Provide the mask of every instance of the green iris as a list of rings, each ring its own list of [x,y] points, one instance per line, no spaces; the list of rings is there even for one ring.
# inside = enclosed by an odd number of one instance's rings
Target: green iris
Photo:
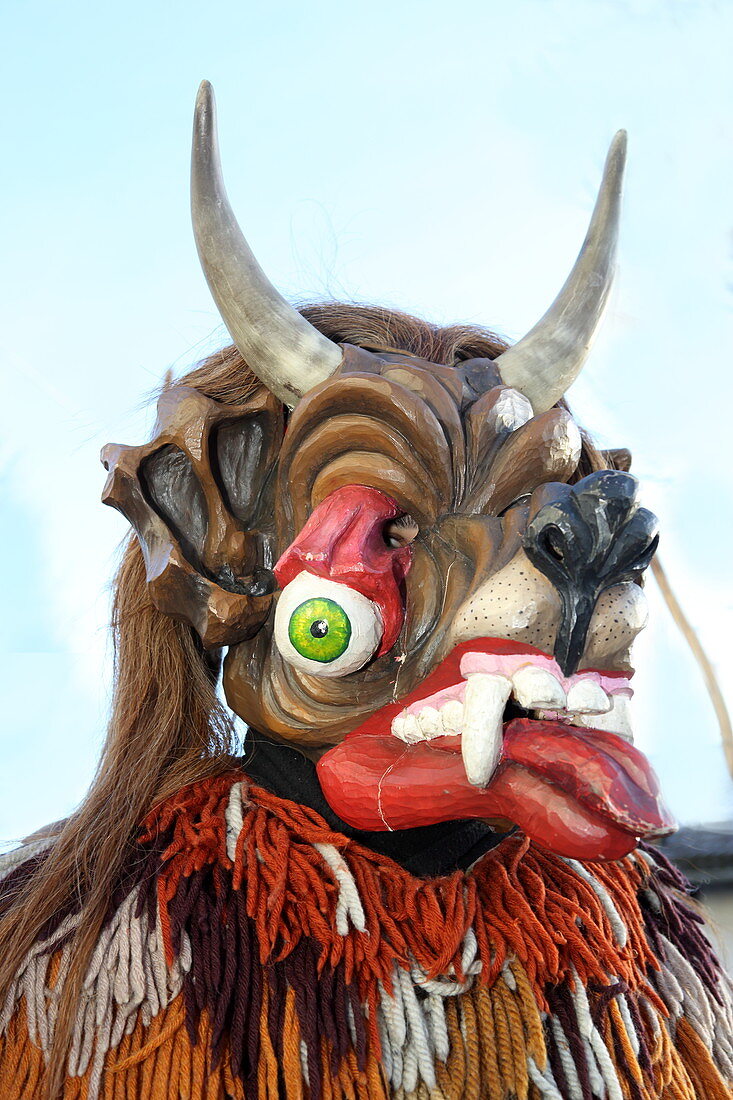
[[[290,618],[288,629],[289,638],[296,651],[306,658],[323,663],[329,663],[337,659],[347,650],[352,632],[350,620],[342,607],[334,601],[326,598],[317,597],[306,600],[295,609]]]

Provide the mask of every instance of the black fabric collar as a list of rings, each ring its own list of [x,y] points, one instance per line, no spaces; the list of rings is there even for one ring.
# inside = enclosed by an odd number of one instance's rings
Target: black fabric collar
[[[277,796],[314,809],[324,818],[330,827],[372,850],[393,860],[416,877],[436,877],[469,867],[486,852],[498,844],[507,834],[496,833],[480,821],[451,821],[407,830],[378,832],[362,831],[352,828],[336,815],[325,799],[318,781],[315,764],[297,750],[272,741],[255,731],[249,730],[241,765],[253,781]]]

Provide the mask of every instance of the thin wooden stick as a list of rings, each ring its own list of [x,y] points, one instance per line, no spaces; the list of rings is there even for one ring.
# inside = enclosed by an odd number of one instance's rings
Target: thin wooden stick
[[[652,560],[652,571],[675,623],[684,637],[701,670],[718,720],[725,757],[729,773],[733,779],[733,728],[730,715],[723,696],[715,670],[702,645],[697,634],[686,617],[672,589],[668,578],[657,556]]]

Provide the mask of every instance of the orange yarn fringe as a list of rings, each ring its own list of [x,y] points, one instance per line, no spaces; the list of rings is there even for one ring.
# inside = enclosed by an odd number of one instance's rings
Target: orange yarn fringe
[[[485,855],[473,870],[431,880],[418,879],[392,861],[327,828],[316,811],[283,800],[258,787],[246,788],[247,805],[233,863],[227,858],[225,810],[232,783],[242,779],[242,774],[205,782],[180,793],[146,821],[143,844],[172,829],[172,837],[163,854],[164,868],[159,878],[159,896],[169,962],[173,956],[167,913],[182,879],[215,863],[233,871],[233,889],[246,891],[247,914],[256,924],[261,963],[284,958],[303,937],[310,937],[323,947],[321,967],[345,961],[347,982],[356,975],[382,981],[389,989],[394,962],[409,966],[414,959],[430,978],[447,972],[453,967],[460,980],[463,943],[470,927],[477,933],[483,984],[492,985],[508,959],[516,958],[528,975],[537,1003],[546,1008],[544,986],[572,979],[573,968],[584,984],[594,981],[605,984],[610,973],[643,990],[661,1008],[646,979],[647,968],[660,965],[647,943],[637,895],[646,874],[634,860],[593,864],[593,874],[609,893],[629,935],[626,948],[617,946],[607,914],[594,890],[564,861],[531,845],[521,833],[510,837]],[[336,931],[337,883],[325,871],[315,843],[334,845],[346,859],[364,906],[367,935],[341,935]]]
[[[691,999],[692,1017],[680,1014],[654,978],[661,965],[648,940],[639,896],[662,888],[642,857],[581,867],[538,850],[519,834],[507,838],[471,870],[431,880],[418,880],[396,864],[330,830],[317,813],[255,788],[239,773],[185,789],[148,817],[141,842],[162,850],[155,879],[162,944],[142,902],[153,896],[141,882],[140,904],[130,908],[126,947],[108,955],[114,965],[137,954],[137,987],[117,972],[122,1006],[140,984],[146,939],[152,935],[160,961],[179,967],[184,936],[189,961],[165,1008],[129,1015],[129,1031],[105,1054],[101,1075],[88,1058],[86,1072],[66,1078],[63,1100],[316,1100],[435,1100],[548,1100],[554,1075],[591,1073],[583,1045],[593,1028],[594,1073],[614,1082],[624,1100],[727,1100],[733,1093],[724,1081],[713,1044],[702,1037],[716,1032],[723,1011]],[[0,1043],[0,1099],[31,1100],[40,1095],[45,1056],[30,1035],[28,1020],[38,1018],[39,1000],[52,1001],[65,945],[58,946],[46,971],[32,970]],[[229,1022],[247,1011],[250,1060],[246,1077]],[[313,1023],[325,1005],[301,999],[306,981],[330,991],[330,1024]],[[245,980],[233,949],[238,934],[253,945]],[[227,1016],[239,980],[258,992]],[[441,1020],[428,1027],[431,996]],[[353,1015],[364,1012],[361,1034]],[[708,1018],[696,1029],[695,1012]],[[351,1027],[352,1046],[342,1044]]]

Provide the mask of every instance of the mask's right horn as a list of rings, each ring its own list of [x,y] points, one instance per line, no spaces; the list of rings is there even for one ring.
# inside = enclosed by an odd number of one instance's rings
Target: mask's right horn
[[[619,131],[614,138],[607,157],[602,181],[587,234],[572,271],[554,302],[537,324],[520,340],[500,356],[495,363],[505,384],[518,390],[530,400],[536,415],[548,410],[563,396],[582,369],[594,335],[602,316],[613,280],[621,203],[622,181],[626,155],[626,131]]]

